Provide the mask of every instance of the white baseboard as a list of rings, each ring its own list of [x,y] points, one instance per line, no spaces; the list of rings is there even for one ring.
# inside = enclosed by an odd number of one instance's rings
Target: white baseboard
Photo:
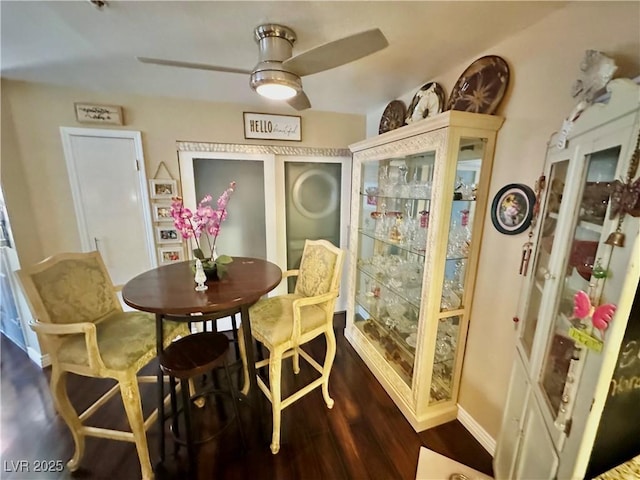
[[[458,404],[458,414],[457,418],[460,422],[487,451],[492,457],[495,455],[496,445],[496,440],[465,410]]]
[[[34,362],[40,367],[44,368],[50,365],[50,358],[48,354],[43,355],[37,350],[31,347],[27,347],[27,353],[30,359]]]

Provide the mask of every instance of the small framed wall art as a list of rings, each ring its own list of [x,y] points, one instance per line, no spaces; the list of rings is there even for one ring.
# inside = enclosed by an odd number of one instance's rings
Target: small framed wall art
[[[178,195],[177,190],[177,183],[175,179],[149,179],[150,189],[150,197],[153,199],[162,199],[169,200],[173,197]]]
[[[94,123],[118,125],[123,125],[123,110],[121,106],[111,105],[106,105],[82,103],[74,103],[76,118],[79,123]]]
[[[248,112],[243,112],[245,139],[265,139],[272,140],[301,141],[301,116],[280,115],[266,114]]]
[[[154,221],[159,222],[168,222],[173,220],[171,213],[171,204],[164,202],[160,202],[152,204],[152,209],[153,217]]]
[[[171,223],[166,225],[162,225],[155,228],[156,236],[156,240],[158,244],[176,243],[180,240],[180,236],[178,231]]]
[[[491,208],[491,218],[494,226],[500,233],[511,235],[522,233],[530,226],[532,220],[535,201],[535,194],[531,188],[523,184],[510,184],[501,188],[494,197]]]
[[[184,260],[184,250],[182,245],[172,245],[158,248],[158,261],[160,265],[164,265],[172,263],[179,262]]]

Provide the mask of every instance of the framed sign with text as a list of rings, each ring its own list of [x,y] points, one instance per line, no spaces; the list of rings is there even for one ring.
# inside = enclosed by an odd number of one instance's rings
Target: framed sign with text
[[[243,113],[244,121],[244,133],[245,139],[265,139],[272,140],[301,141],[301,117],[297,116],[277,115],[246,112]]]
[[[77,121],[81,123],[97,123],[119,125],[123,125],[123,120],[122,107],[113,105],[104,105],[80,103],[74,103]]]

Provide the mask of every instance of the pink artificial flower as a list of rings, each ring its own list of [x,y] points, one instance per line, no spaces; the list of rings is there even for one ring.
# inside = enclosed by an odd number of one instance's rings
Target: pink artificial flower
[[[217,238],[220,232],[221,222],[227,218],[227,212],[226,208],[231,195],[235,189],[236,183],[234,180],[217,200],[217,208],[215,211],[210,204],[213,198],[210,194],[205,195],[198,204],[195,213],[184,206],[183,201],[181,197],[173,197],[171,207],[171,215],[174,220],[174,225],[184,239],[194,238],[197,249],[201,251],[199,240],[203,232],[206,233],[207,242],[209,246],[210,252],[214,251]]]

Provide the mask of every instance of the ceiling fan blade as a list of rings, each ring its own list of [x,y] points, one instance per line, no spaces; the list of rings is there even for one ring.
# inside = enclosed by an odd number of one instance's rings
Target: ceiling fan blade
[[[222,72],[227,73],[235,73],[248,75],[252,73],[252,70],[218,66],[206,64],[179,61],[144,57],[135,57],[142,63],[176,67]]]
[[[307,109],[311,107],[310,102],[306,94],[301,90],[297,95],[287,100],[288,104],[298,111]]]
[[[321,45],[284,61],[282,66],[285,70],[293,72],[300,76],[309,75],[334,68],[359,59],[383,49],[388,46],[388,41],[381,31],[376,28]]]

